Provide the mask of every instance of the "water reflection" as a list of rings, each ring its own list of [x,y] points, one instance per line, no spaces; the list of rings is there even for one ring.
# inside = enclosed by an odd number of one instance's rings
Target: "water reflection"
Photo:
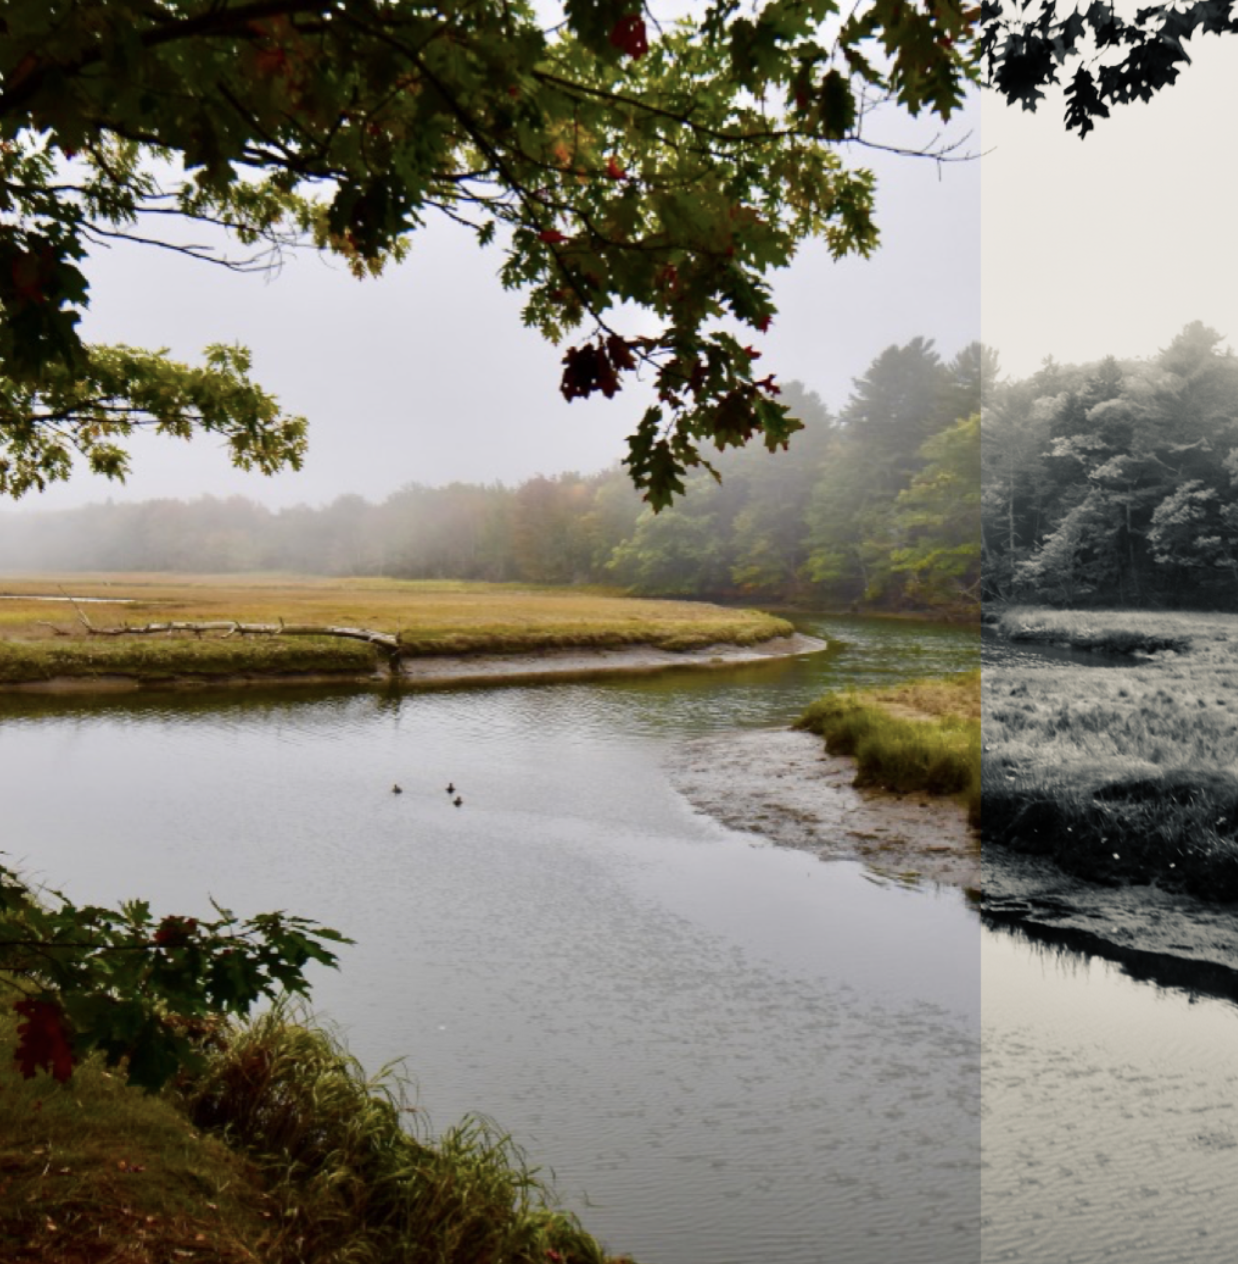
[[[985,929],[983,946],[982,1243],[985,1264],[1008,1260],[1084,1264],[1113,1259],[1149,1264],[1165,1261],[1229,1262],[1238,1237],[1238,1096],[1238,1011],[1233,1002],[1170,986],[1150,986],[1117,965],[1031,936]]]
[[[1010,935],[1031,946],[1035,952],[1053,959],[1061,968],[1079,971],[1088,961],[1096,959],[1114,964],[1130,979],[1183,995],[1190,1001],[1206,997],[1238,1004],[1238,972],[1223,965],[1114,943],[1103,937],[1070,927],[1051,927],[1003,919],[989,912],[985,917],[986,924],[998,934]]]

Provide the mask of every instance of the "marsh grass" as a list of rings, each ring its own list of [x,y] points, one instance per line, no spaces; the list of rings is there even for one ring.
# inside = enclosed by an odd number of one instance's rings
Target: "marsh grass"
[[[979,671],[941,679],[915,681],[886,689],[828,694],[812,704],[796,724],[823,737],[830,753],[853,757],[857,764],[856,785],[877,786],[900,793],[920,791],[935,795],[956,795],[966,804],[972,824],[979,824],[981,779],[980,675]]]
[[[983,805],[985,842],[1046,854],[1073,873],[1105,881],[1155,882],[1220,901],[1238,900],[1238,616],[1153,613],[1015,612],[1021,626],[1050,630],[1044,638],[1079,646],[1086,637],[1104,636],[1106,649],[1122,643],[1124,633],[1146,651],[1155,638],[1186,647],[1159,651],[1129,667],[986,668],[983,684]]]
[[[638,645],[682,652],[720,643],[750,645],[792,632],[790,623],[758,611],[730,609],[697,602],[644,600],[600,589],[536,589],[505,585],[304,578],[292,576],[164,576],[116,574],[3,581],[0,590],[17,599],[0,601],[0,681],[45,680],[57,675],[222,676],[248,673],[354,675],[373,669],[376,653],[363,643],[325,639],[180,634],[111,639],[89,636],[71,604],[34,600],[41,595],[116,598],[81,608],[97,627],[175,621],[287,622],[359,627],[400,634],[406,653],[417,655],[532,652],[563,648],[612,649]]]
[[[524,1263],[604,1264],[607,1255],[571,1214],[555,1208],[550,1194],[513,1143],[482,1120],[468,1120],[432,1141],[416,1135],[419,1113],[408,1108],[402,1082],[388,1070],[371,1080],[331,1033],[282,1008],[234,1033],[205,1074],[186,1090],[190,1118],[244,1150],[263,1175],[269,1197],[279,1203],[282,1232],[297,1259],[363,1264]]]
[[[166,1264],[181,1259],[223,1264],[457,1264],[603,1264],[609,1257],[573,1216],[554,1207],[551,1195],[511,1141],[480,1121],[467,1121],[438,1138],[420,1138],[397,1077],[368,1078],[332,1034],[291,1010],[281,1008],[232,1034],[200,1078],[154,1097],[129,1088],[94,1060],[78,1067],[68,1085],[19,1078],[10,1060],[15,1034],[11,1013],[0,1013],[0,1259],[7,1264]]]
[[[293,638],[149,637],[135,638],[84,638],[26,641],[0,639],[0,682],[34,682],[66,677],[101,677],[119,675],[150,681],[175,678],[205,679],[253,674],[264,676],[364,675],[375,671],[375,652],[365,643],[331,638]]]
[[[1231,636],[1238,637],[1238,616],[1160,611],[1074,611],[1013,605],[1003,610],[994,621],[998,631],[1012,641],[1058,644],[1077,649],[1122,654],[1188,653],[1212,643],[1225,643]]]

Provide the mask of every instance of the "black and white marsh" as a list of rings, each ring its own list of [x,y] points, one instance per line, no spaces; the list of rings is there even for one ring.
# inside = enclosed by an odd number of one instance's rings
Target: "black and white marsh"
[[[1233,905],[1198,899],[1174,884],[1121,870],[1122,860],[1142,842],[1155,851],[1159,840],[1105,830],[1110,867],[1090,881],[1071,875],[1046,855],[1027,855],[985,842],[984,873],[983,1259],[1094,1262],[1115,1258],[1143,1262],[1230,1260],[1238,1237],[1238,1206],[1226,1192],[1238,1182],[1238,1062],[1238,932]],[[1084,781],[1090,769],[1119,778],[1118,760],[1138,755],[1137,730],[1117,704],[1154,694],[1161,714],[1199,704],[1212,679],[1186,659],[1157,660],[1004,639],[984,630],[986,777],[1029,780],[1020,843],[1031,842],[1032,811],[1044,812],[1054,775]],[[1172,742],[1194,730],[1167,723],[1165,760],[1192,758]],[[1054,746],[1087,727],[1081,719],[1100,714],[1090,752],[1085,731],[1077,750]],[[1049,720],[1015,747],[1019,710]],[[1068,868],[1080,834],[1055,830]],[[991,834],[995,816],[987,780],[984,807]]]
[[[982,627],[982,669],[1034,667],[1045,668],[1066,665],[1089,667],[1131,667],[1133,661],[1130,655],[1078,649],[1065,645],[1009,640],[988,624]]]

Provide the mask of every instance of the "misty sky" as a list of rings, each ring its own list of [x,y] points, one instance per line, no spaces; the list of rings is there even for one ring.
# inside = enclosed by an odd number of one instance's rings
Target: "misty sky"
[[[1238,39],[1208,35],[1188,43],[1194,63],[1152,101],[1118,107],[1083,140],[1064,132],[1058,100],[1032,114],[1006,107],[989,93],[983,102],[983,338],[999,351],[1005,374],[1017,378],[1033,373],[1048,354],[1063,363],[1081,363],[1106,356],[1154,356],[1191,320],[1201,320],[1226,336],[1226,344],[1238,350],[1238,239],[1233,220],[1238,181],[1232,121],[1238,116]]]
[[[379,500],[406,483],[521,481],[538,473],[599,470],[619,459],[648,398],[629,387],[613,400],[563,401],[558,392],[562,351],[520,325],[520,296],[502,291],[496,275],[503,258],[497,247],[482,252],[460,229],[444,223],[418,237],[410,259],[379,280],[356,281],[339,263],[308,254],[292,259],[276,279],[238,275],[150,248],[116,248],[91,259],[92,306],[83,327],[89,340],[168,348],[179,358],[192,359],[211,341],[241,341],[253,350],[256,376],[287,408],[310,419],[310,455],[303,471],[272,479],[231,470],[226,454],[211,439],[134,441],[134,473],[124,486],[81,472],[72,481],[18,503],[33,509],[59,508],[100,500],[239,493],[274,506],[324,503],[345,492]],[[836,409],[844,403],[853,379],[888,345],[931,336],[946,358],[979,335],[980,164],[944,164],[854,150],[852,161],[879,171],[878,216],[884,242],[872,260],[835,262],[814,242],[775,283],[780,315],[767,335],[752,340],[764,354],[760,369],[807,384]],[[925,135],[893,112],[868,132],[875,139],[904,143]],[[974,104],[947,132],[978,154],[978,109]]]

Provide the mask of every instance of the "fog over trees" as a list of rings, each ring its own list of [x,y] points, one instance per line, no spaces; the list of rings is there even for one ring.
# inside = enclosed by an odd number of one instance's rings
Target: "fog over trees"
[[[1174,605],[1238,609],[1238,362],[1216,331],[1194,321],[1152,358],[1063,366],[1050,361],[1027,380],[1002,382],[986,395],[983,417],[983,538],[985,598],[1077,604]]]
[[[242,497],[99,504],[72,511],[0,514],[0,571],[266,571],[559,584],[608,583],[650,594],[760,597],[890,609],[933,609],[956,617],[976,613],[980,576],[979,510],[981,377],[992,371],[992,358],[973,343],[946,363],[928,338],[916,338],[903,346],[889,346],[870,366],[837,416],[803,385],[789,384],[783,398],[806,424],[786,453],[734,448],[716,456],[721,482],[703,468],[689,478],[685,497],[656,515],[641,499],[624,468],[533,478],[515,487],[460,484],[433,488],[411,483],[377,505],[352,494],[323,507],[271,510]]]

